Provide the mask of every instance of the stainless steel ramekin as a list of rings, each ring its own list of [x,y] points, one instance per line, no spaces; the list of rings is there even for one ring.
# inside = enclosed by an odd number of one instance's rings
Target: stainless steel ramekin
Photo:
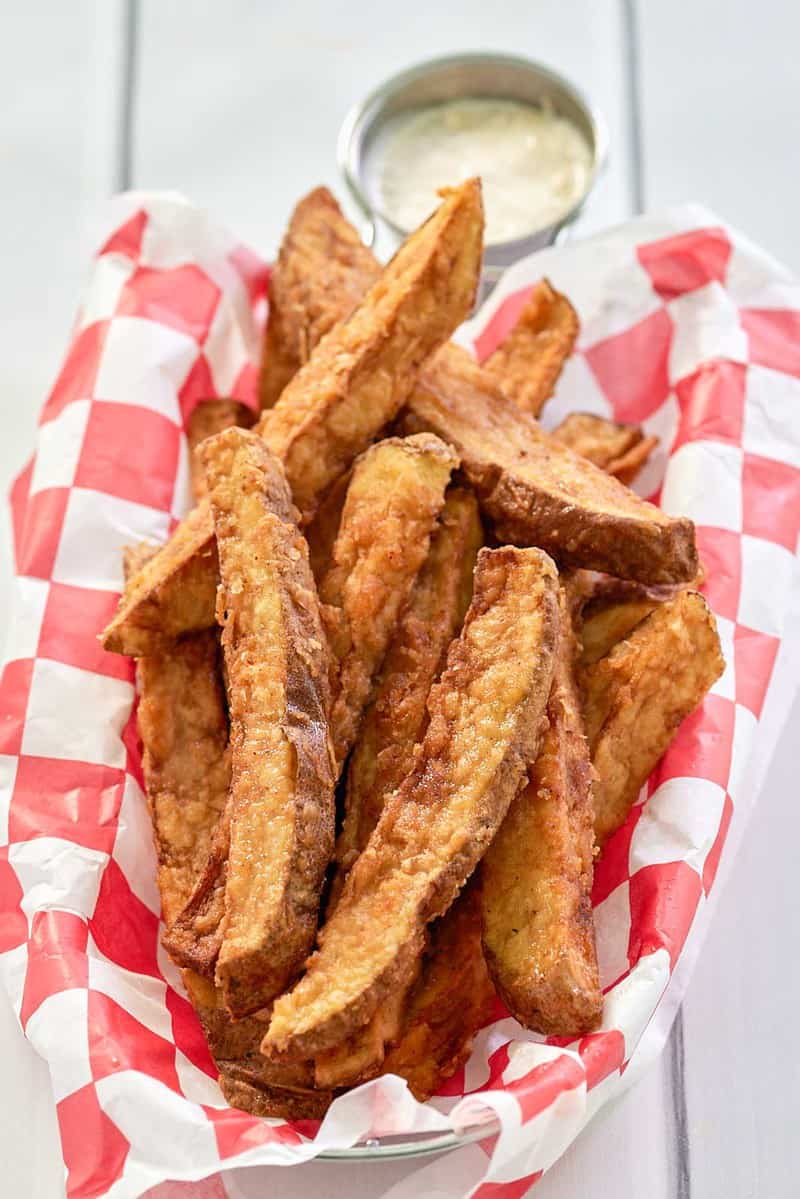
[[[429,104],[459,98],[480,96],[521,100],[533,104],[548,103],[556,113],[572,121],[584,135],[592,153],[592,166],[584,194],[558,221],[516,239],[486,245],[484,256],[484,282],[493,283],[507,266],[532,251],[553,243],[562,231],[575,220],[593,188],[605,162],[608,141],[605,121],[584,95],[569,81],[545,66],[520,57],[478,52],[440,58],[419,64],[387,80],[350,111],[341,128],[338,143],[338,162],[348,188],[365,219],[365,237],[372,245],[381,226],[390,232],[395,243],[411,232],[396,225],[380,207],[377,174],[381,136],[390,120],[404,111]]]

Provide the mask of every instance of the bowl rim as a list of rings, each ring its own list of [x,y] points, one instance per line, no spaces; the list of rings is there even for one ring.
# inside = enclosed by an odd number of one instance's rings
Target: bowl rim
[[[510,66],[528,71],[569,95],[583,112],[591,135],[592,163],[585,188],[571,207],[554,222],[532,228],[529,232],[517,238],[487,243],[485,251],[501,250],[505,258],[509,253],[525,253],[530,247],[531,238],[541,238],[546,232],[554,238],[562,228],[576,219],[606,166],[608,156],[609,136],[606,119],[586,93],[570,79],[545,63],[524,56],[488,51],[466,51],[422,60],[384,79],[349,109],[340,127],[337,142],[337,164],[350,194],[363,216],[374,227],[376,216],[401,240],[413,231],[399,225],[368,198],[359,169],[361,141],[372,123],[369,119],[372,109],[408,85],[436,71],[459,66],[481,65]],[[489,93],[464,91],[465,97]]]

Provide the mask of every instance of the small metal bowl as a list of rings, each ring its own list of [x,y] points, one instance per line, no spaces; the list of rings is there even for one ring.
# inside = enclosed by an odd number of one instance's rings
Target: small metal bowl
[[[338,162],[348,189],[366,220],[365,238],[371,246],[376,240],[379,221],[398,241],[411,232],[396,225],[380,207],[376,168],[380,159],[381,137],[390,121],[402,112],[439,102],[467,97],[484,97],[513,99],[537,105],[547,102],[555,113],[568,119],[582,132],[592,152],[592,165],[584,194],[558,221],[512,240],[487,244],[484,255],[485,282],[494,283],[503,270],[525,254],[553,243],[562,231],[577,218],[604,165],[608,141],[605,122],[583,94],[567,80],[545,66],[520,57],[476,52],[431,60],[404,71],[379,86],[350,111],[341,128],[338,143]]]

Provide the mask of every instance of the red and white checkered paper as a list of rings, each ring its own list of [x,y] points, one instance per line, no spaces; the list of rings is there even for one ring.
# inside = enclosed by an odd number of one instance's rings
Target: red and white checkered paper
[[[549,424],[575,408],[639,422],[662,439],[638,489],[694,520],[728,666],[701,709],[687,720],[625,826],[614,836],[596,870],[594,901],[605,1008],[602,1030],[568,1044],[525,1033],[499,1006],[465,1066],[430,1105],[417,1104],[398,1078],[379,1079],[336,1101],[322,1125],[259,1120],[225,1107],[200,1030],[176,971],[161,950],[153,846],[143,791],[134,716],[133,664],[103,651],[96,638],[118,602],[122,547],[140,539],[163,540],[189,503],[185,421],[195,403],[212,395],[233,395],[253,405],[267,266],[192,206],[172,196],[130,195],[118,198],[59,377],[42,411],[35,457],[14,485],[11,499],[16,559],[12,626],[0,690],[0,782],[3,796],[0,859],[0,973],[26,1035],[51,1068],[70,1197],[137,1196],[167,1180],[197,1180],[240,1165],[287,1165],[373,1137],[451,1130],[493,1117],[502,1128],[436,1183],[442,1196],[518,1197],[562,1152],[596,1110],[631,1081],[630,1060],[659,1026],[656,1009],[674,1011],[699,942],[729,825],[752,803],[747,767],[791,603],[800,517],[800,287],[776,264],[700,209],[640,220],[591,240],[545,251],[514,266],[466,333],[484,357],[512,326],[532,283],[545,273],[576,302],[582,325],[579,347],[546,411]],[[418,1193],[427,1167],[391,1192],[396,1199]]]

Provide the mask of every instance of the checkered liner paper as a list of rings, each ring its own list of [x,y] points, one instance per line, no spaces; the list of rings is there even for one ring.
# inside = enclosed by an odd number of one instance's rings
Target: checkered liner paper
[[[465,1149],[461,1167],[437,1175],[437,1195],[517,1197],[559,1156],[596,1110],[627,1085],[662,1042],[696,956],[729,827],[740,825],[753,798],[749,762],[764,705],[779,687],[787,709],[795,686],[774,672],[792,601],[800,509],[800,287],[778,265],[701,209],[682,209],[524,260],[512,269],[466,332],[483,358],[511,329],[532,283],[544,273],[573,299],[581,317],[581,340],[546,411],[548,424],[577,409],[642,423],[661,442],[637,489],[695,521],[709,600],[717,617],[728,668],[699,711],[690,717],[596,869],[594,904],[605,1006],[602,1030],[567,1044],[525,1033],[500,1007],[478,1036],[471,1059],[433,1102],[419,1106],[398,1078],[379,1079],[337,1100],[322,1125],[256,1119],[225,1107],[200,1029],[172,965],[160,947],[155,865],[135,728],[133,663],[103,652],[96,637],[115,609],[121,587],[121,547],[142,539],[163,541],[189,504],[185,419],[200,399],[233,394],[252,406],[268,267],[180,197],[138,194],[116,199],[61,372],[42,412],[35,457],[15,483],[11,495],[16,572],[7,657],[0,687],[3,846],[0,850],[0,973],[25,1034],[50,1067],[70,1196],[173,1194],[169,1180],[197,1180],[240,1165],[289,1165],[369,1137],[448,1130],[496,1117],[502,1130]],[[429,1164],[390,1192],[395,1199],[424,1193]],[[220,1176],[208,1193],[225,1194]]]

